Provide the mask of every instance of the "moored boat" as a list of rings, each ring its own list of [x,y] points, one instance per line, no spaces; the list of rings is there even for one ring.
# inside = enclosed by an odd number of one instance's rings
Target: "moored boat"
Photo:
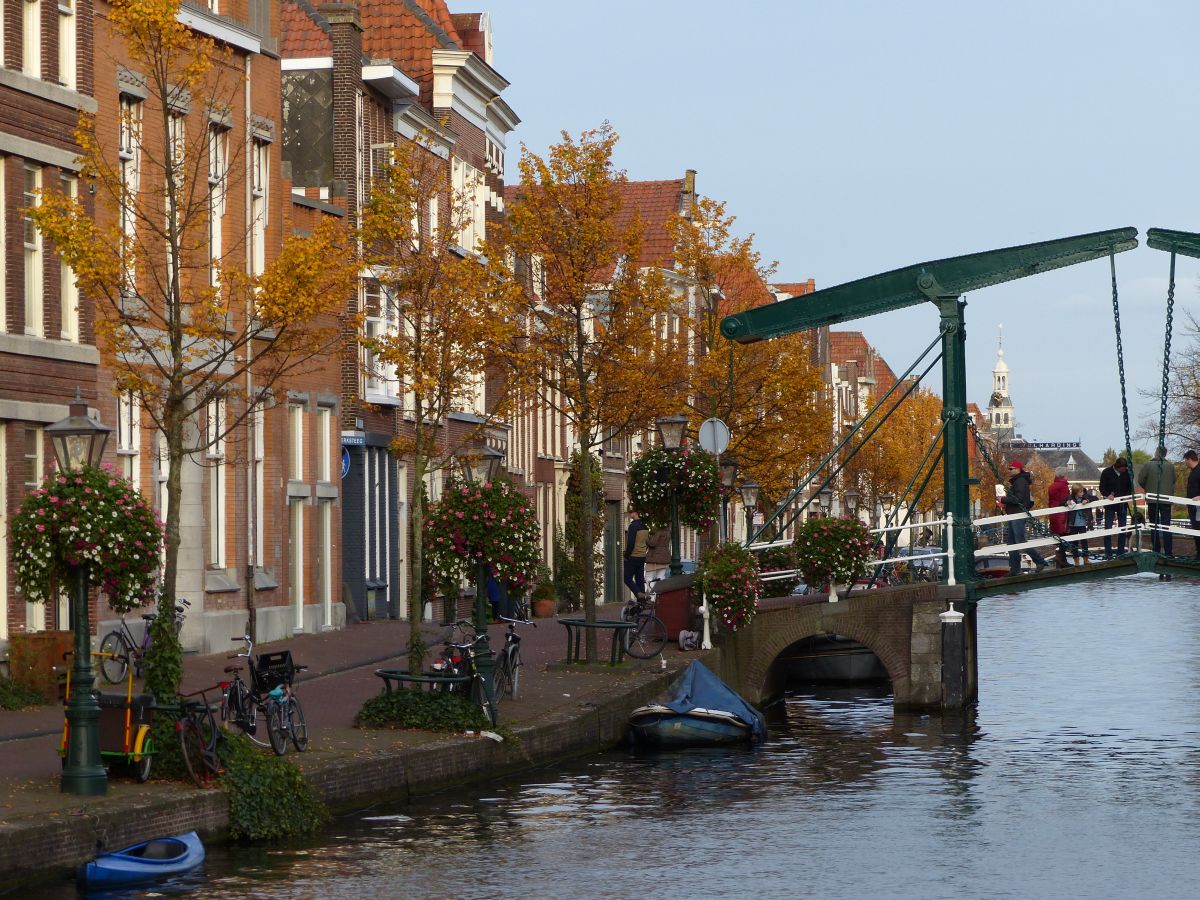
[[[110,853],[100,854],[94,860],[80,866],[77,871],[77,882],[88,889],[104,889],[136,884],[187,873],[200,865],[205,860],[205,850],[195,831],[178,836],[144,841]]]
[[[766,725],[762,714],[726,685],[699,661],[693,661],[677,683],[672,698],[662,703],[650,704],[634,710],[629,717],[630,732],[635,742],[649,746],[673,748],[678,747],[716,745],[740,742],[760,742],[766,739]]]

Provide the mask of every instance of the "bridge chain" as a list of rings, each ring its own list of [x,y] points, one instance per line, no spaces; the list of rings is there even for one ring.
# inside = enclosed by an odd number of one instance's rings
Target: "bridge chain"
[[[1170,367],[1171,345],[1173,329],[1173,311],[1175,296],[1175,271],[1176,255],[1173,250],[1170,255],[1170,271],[1167,298],[1166,316],[1160,405],[1158,446],[1165,446],[1166,423],[1170,382]]]
[[[1120,318],[1118,286],[1115,265],[1115,252],[1111,246],[1109,252],[1111,288],[1117,356],[1123,424],[1124,442],[1124,455],[1129,464],[1131,474],[1133,461],[1131,442],[1128,404]],[[1140,529],[1138,522],[1136,505],[1131,498],[1129,514],[1134,527],[1134,537],[1140,547]],[[1170,314],[1171,300],[1168,306],[1168,317]],[[1172,270],[1174,260],[1172,256]]]

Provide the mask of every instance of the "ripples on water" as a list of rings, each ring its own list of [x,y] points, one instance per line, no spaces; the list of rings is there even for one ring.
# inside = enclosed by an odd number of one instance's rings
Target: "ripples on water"
[[[441,796],[405,807],[375,809],[337,821],[320,846],[212,850],[200,894],[206,897],[535,897],[540,898],[726,896],[856,898],[1200,897],[1200,702],[1200,620],[1194,583],[1163,584],[1140,577],[986,600],[980,610],[980,702],[977,714],[962,718],[893,715],[890,694],[860,689],[801,689],[771,711],[771,740],[761,748],[646,755],[618,752],[489,786],[468,797]]]

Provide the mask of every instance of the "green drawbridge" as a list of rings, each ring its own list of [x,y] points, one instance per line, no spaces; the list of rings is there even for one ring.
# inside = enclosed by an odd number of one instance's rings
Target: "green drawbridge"
[[[772,524],[785,526],[801,514],[816,493],[833,482],[842,467],[834,462],[839,452],[853,440],[861,440],[850,456],[866,444],[882,420],[860,436],[859,432],[896,390],[905,395],[906,379],[939,344],[940,352],[907,387],[909,393],[940,358],[942,365],[942,425],[934,444],[940,443],[944,474],[943,495],[948,520],[953,521],[944,538],[954,583],[965,585],[969,602],[991,593],[1005,593],[1069,581],[1111,577],[1141,571],[1200,575],[1200,563],[1138,550],[1106,563],[987,581],[976,580],[974,531],[971,518],[969,456],[969,431],[974,427],[966,408],[966,335],[964,314],[966,293],[1056,269],[1105,258],[1109,259],[1127,457],[1130,440],[1115,262],[1115,255],[1137,247],[1137,229],[1126,227],[921,263],[729,315],[721,323],[722,334],[729,340],[747,344],[926,303],[935,304],[941,317],[938,336],[896,383],[779,506],[751,540],[765,533]],[[1150,228],[1146,245],[1170,253],[1170,278],[1159,425],[1160,444],[1165,433],[1176,254],[1200,258],[1200,234]],[[994,470],[983,440],[976,445]],[[924,483],[916,488],[914,502],[925,488]]]

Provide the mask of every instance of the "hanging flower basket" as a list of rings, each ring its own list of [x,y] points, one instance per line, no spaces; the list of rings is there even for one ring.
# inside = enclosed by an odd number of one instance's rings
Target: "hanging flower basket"
[[[490,574],[511,589],[525,589],[536,577],[541,563],[541,533],[531,501],[506,481],[497,480],[483,485],[474,485],[452,480],[440,501],[431,506],[425,529],[427,563],[438,585],[457,584],[464,577],[473,577],[476,566],[482,563],[487,566]]]
[[[740,544],[726,543],[714,547],[703,555],[698,576],[709,604],[713,622],[721,629],[734,632],[748,624],[756,614],[762,594],[762,584],[755,556]]]
[[[90,583],[106,596],[109,607],[121,614],[156,601],[162,528],[144,496],[129,482],[106,465],[100,468],[84,467],[79,473],[54,475],[44,487],[30,492],[11,524],[11,545],[18,589],[30,603],[52,600],[52,584],[65,585],[72,569],[87,564]]]
[[[865,573],[865,566],[871,557],[872,543],[870,533],[866,525],[854,519],[838,518],[820,518],[811,520],[799,529],[795,542],[796,565],[808,585],[815,588],[832,582],[836,584],[852,583]]]
[[[680,525],[702,531],[712,526],[718,513],[721,491],[716,458],[703,450],[686,447],[678,450],[655,448],[645,451],[634,460],[629,469],[629,491],[633,504],[649,528],[656,529],[669,527],[671,523],[671,490],[675,488]]]

